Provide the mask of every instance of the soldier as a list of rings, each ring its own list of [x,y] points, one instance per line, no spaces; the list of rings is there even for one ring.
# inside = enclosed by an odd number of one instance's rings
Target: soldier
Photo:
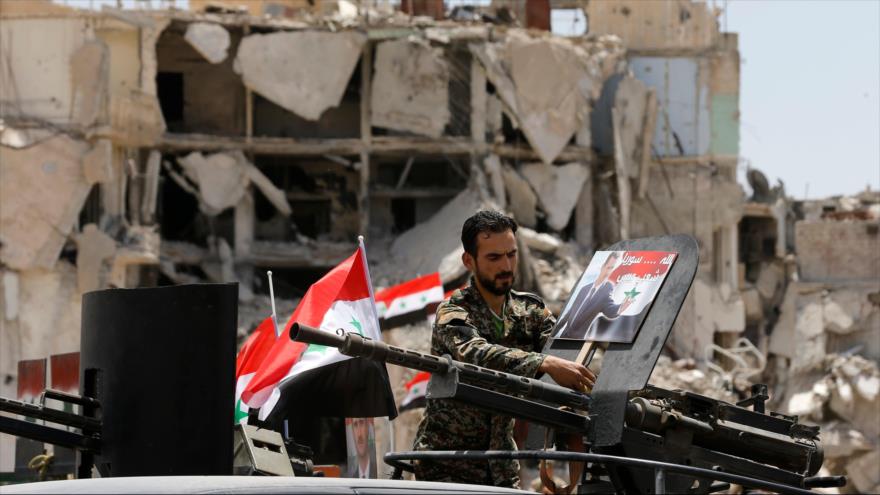
[[[593,385],[595,377],[585,366],[541,353],[556,320],[538,295],[512,290],[518,263],[515,233],[518,227],[513,219],[494,211],[481,211],[464,221],[461,238],[464,250],[462,261],[471,274],[469,286],[456,291],[438,307],[433,331],[431,353],[437,355],[449,355],[456,360],[532,378],[541,373],[547,373],[560,385],[585,392]],[[516,450],[513,436],[514,419],[448,400],[429,400],[414,443],[414,450]],[[515,460],[457,461],[421,461],[416,464],[415,475],[420,480],[481,484],[519,488],[518,464]]]

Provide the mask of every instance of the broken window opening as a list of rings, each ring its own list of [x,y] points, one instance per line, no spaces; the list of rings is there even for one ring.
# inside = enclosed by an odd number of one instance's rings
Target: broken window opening
[[[292,209],[291,217],[284,217],[259,193],[255,193],[255,210],[257,222],[255,232],[256,239],[261,240],[292,242],[301,241],[300,236],[316,239],[351,240],[357,233],[358,202],[356,189],[360,176],[353,166],[358,157],[335,156],[324,158],[277,155],[257,155],[254,159],[255,165],[279,188],[284,191]]]
[[[777,241],[777,232],[776,219],[770,218],[744,216],[740,222],[739,231],[739,262],[744,264],[745,272],[744,276],[745,280],[752,283],[756,282],[760,273],[762,263],[776,258],[775,248]]]
[[[466,44],[456,43],[446,51],[446,58],[449,68],[448,103],[450,115],[450,119],[444,130],[444,135],[455,136],[471,136],[471,103],[472,99],[471,90],[471,66],[473,58]]]
[[[461,189],[465,187],[470,176],[470,159],[442,156],[423,156],[402,158],[388,157],[377,157],[371,162],[372,167],[371,174],[374,178],[374,189],[379,190],[393,188],[404,191],[410,189],[432,190],[438,193],[456,193]],[[413,165],[406,166],[411,159]]]
[[[505,143],[518,145],[528,147],[530,146],[529,142],[521,128],[515,128],[513,123],[506,112],[502,112],[502,133]]]
[[[290,195],[291,205],[293,212],[290,219],[292,222],[289,229],[290,235],[300,234],[315,240],[320,236],[331,233],[332,228],[331,221],[331,211],[332,205],[331,199],[327,198],[295,199],[296,195]],[[288,237],[286,240],[295,240],[297,239]]]
[[[78,223],[78,230],[82,231],[82,227],[90,223],[99,224],[102,215],[101,198],[101,189],[100,184],[94,184],[91,189],[86,199],[80,212]]]
[[[416,224],[416,200],[412,198],[399,198],[391,200],[391,212],[393,219],[392,233],[397,234],[401,233],[415,226]]]
[[[179,72],[158,72],[156,78],[157,90],[161,111],[167,127],[170,132],[181,132],[184,127],[184,80],[183,73]]]
[[[210,235],[224,238],[230,245],[234,245],[234,208],[229,208],[214,217],[204,214],[199,208],[198,199],[180,187],[168,174],[164,167],[160,172],[156,216],[162,239],[188,242],[207,248]]]
[[[161,34],[156,44],[157,71],[156,76],[158,100],[170,132],[209,134],[231,136],[245,134],[245,89],[239,75],[234,72],[233,63],[242,34],[241,28],[224,27],[229,31],[230,42],[225,59],[217,63],[211,63],[186,40],[185,34],[190,23],[174,20]]]
[[[326,109],[316,121],[306,119],[267,99],[253,92],[254,110],[254,132],[255,136],[271,137],[329,139],[360,138],[360,119],[361,97],[360,92],[361,78],[359,61],[347,85],[339,105]]]

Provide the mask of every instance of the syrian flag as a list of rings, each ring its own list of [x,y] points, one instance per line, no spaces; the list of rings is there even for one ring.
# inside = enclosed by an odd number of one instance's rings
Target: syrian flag
[[[439,273],[435,272],[380,291],[376,295],[376,305],[382,329],[390,329],[427,318],[428,315],[433,313],[437,306],[444,298],[443,288]]]
[[[242,394],[249,383],[258,370],[264,359],[268,354],[276,340],[276,334],[274,328],[273,318],[269,316],[259,324],[244,343],[239,351],[236,361],[236,382],[234,418],[236,423],[247,423],[249,405],[242,398]]]
[[[425,407],[426,405],[426,398],[427,388],[431,375],[427,372],[418,372],[406,385],[407,394],[402,401],[398,411],[402,412],[406,410]]]
[[[320,416],[363,417],[387,416],[396,418],[396,411],[385,364],[362,358],[351,358],[340,353],[335,348],[292,341],[288,338],[290,327],[296,322],[334,333],[339,329],[348,332],[355,332],[375,340],[382,340],[362,242],[357,251],[329,272],[309,288],[286,325],[282,337],[277,339],[242,394],[242,400],[251,407],[260,407],[259,419],[280,426],[281,420],[294,414]]]

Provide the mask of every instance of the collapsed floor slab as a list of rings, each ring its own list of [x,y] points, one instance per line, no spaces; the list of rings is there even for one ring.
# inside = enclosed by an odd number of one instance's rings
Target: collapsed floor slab
[[[244,85],[277,104],[308,120],[317,120],[327,108],[338,106],[356,66],[366,39],[365,35],[354,31],[336,33],[317,31],[297,31],[249,35],[242,39],[235,59],[235,69],[242,77]],[[291,50],[292,45],[298,48]]]

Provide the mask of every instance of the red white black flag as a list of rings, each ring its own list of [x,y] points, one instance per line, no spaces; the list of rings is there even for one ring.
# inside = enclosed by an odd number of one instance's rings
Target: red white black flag
[[[443,301],[444,297],[443,287],[439,274],[435,272],[380,291],[375,294],[376,307],[382,329],[388,329],[425,319],[434,313],[438,304]]]

